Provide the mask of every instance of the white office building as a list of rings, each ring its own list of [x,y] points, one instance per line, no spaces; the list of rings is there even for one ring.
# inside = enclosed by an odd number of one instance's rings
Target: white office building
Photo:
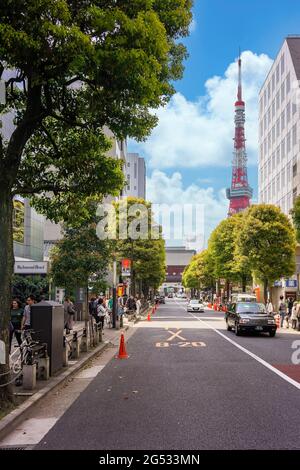
[[[300,192],[299,186],[300,152],[299,142],[300,132],[300,121],[299,117],[300,105],[300,90],[299,86],[300,74],[300,36],[293,36],[286,38],[277,56],[260,92],[259,121],[259,201],[278,205],[284,213],[288,214],[293,204],[293,200]]]
[[[294,199],[300,194],[300,84],[300,35],[298,36],[288,36],[285,40],[260,91],[259,116],[259,202],[277,205],[288,217],[292,208]],[[298,246],[296,253],[297,271],[290,280],[278,280],[275,284],[277,291],[277,298],[280,293],[288,295],[296,292],[297,280],[299,284],[300,262],[300,251]]]
[[[126,195],[127,196],[135,197],[145,199],[146,195],[146,167],[144,158],[140,157],[138,153],[127,153],[126,158],[125,168],[124,168],[126,180],[127,180]]]

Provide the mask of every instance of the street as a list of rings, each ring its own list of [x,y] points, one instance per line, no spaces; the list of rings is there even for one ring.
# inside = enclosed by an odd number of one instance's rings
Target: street
[[[237,337],[232,333],[226,331],[222,313],[207,310],[203,313],[186,313],[186,301],[167,299],[166,304],[161,305],[150,321],[138,322],[126,345],[128,360],[115,359],[115,351],[105,367],[99,367],[98,373],[57,420],[48,420],[50,429],[40,440],[34,448],[39,449],[163,449],[298,449],[300,442],[300,402],[299,398],[300,382],[299,365],[291,365],[292,342],[299,337],[281,330],[275,338],[264,336],[247,336]]]

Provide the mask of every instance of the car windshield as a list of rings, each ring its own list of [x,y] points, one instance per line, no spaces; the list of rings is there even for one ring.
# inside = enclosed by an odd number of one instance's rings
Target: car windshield
[[[194,299],[189,302],[192,304],[196,304],[200,303],[199,300],[195,299]]]
[[[260,303],[248,302],[244,302],[246,303],[238,303],[237,306],[237,311],[238,313],[257,314],[262,314],[266,313],[266,309],[264,304]]]

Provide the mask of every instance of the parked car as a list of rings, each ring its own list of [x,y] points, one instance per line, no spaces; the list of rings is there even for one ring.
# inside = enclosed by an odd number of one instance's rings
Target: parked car
[[[204,312],[204,306],[202,302],[198,299],[194,299],[190,300],[187,306],[187,312],[191,312],[195,311]]]
[[[237,303],[232,303],[228,306],[228,310],[225,315],[228,332],[234,329],[236,335],[239,336],[243,332],[257,332],[255,333],[267,332],[271,337],[275,336],[277,327],[273,315],[267,312],[264,304],[256,302],[235,302]]]

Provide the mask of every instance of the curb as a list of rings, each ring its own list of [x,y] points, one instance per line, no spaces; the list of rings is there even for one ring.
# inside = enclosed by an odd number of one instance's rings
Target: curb
[[[14,410],[0,420],[0,440],[1,440],[14,430],[26,417],[36,404],[54,389],[62,384],[79,370],[92,358],[102,351],[106,350],[110,344],[113,344],[114,339],[118,337],[119,332],[128,330],[130,327],[129,325],[119,330],[117,335],[106,343],[102,343],[85,356],[82,360],[80,360],[75,364],[67,368],[67,370],[63,372],[58,376],[52,378],[51,383],[42,388],[39,392],[37,392]]]

